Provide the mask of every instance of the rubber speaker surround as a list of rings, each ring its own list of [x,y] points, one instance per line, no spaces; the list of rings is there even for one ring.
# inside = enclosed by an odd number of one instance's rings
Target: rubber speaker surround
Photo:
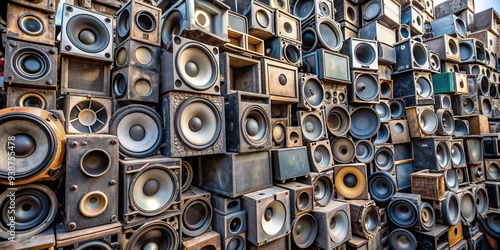
[[[351,166],[346,166],[336,172],[335,177],[334,183],[336,184],[336,188],[337,192],[343,196],[348,199],[355,199],[364,193],[367,187],[367,183],[365,174],[358,168]]]
[[[390,202],[388,206],[387,212],[390,219],[395,225],[399,227],[406,228],[413,226],[417,222],[418,218],[418,209],[416,205],[410,200],[406,199],[395,199]]]

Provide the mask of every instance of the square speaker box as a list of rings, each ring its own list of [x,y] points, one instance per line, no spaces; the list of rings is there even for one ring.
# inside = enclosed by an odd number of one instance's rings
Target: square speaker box
[[[303,145],[302,130],[302,128],[300,127],[287,127],[286,130],[286,139],[285,145],[286,143],[286,148],[299,147]]]
[[[486,181],[485,183],[485,187],[486,187],[489,200],[489,206],[495,208],[500,208],[500,182],[490,181]]]
[[[351,200],[348,201],[350,209],[351,218],[351,222],[352,233],[356,235],[369,240],[377,236],[379,232],[380,228],[380,223],[381,219],[379,210],[374,201],[372,200]],[[376,221],[374,226],[365,225],[367,220],[372,220]]]
[[[271,120],[272,132],[272,142],[273,148],[285,148],[286,146],[287,131],[288,123],[288,119],[282,118],[272,118]]]
[[[273,104],[276,103],[296,103],[299,101],[298,78],[298,71],[297,67],[273,60],[269,59],[262,58],[261,60],[262,70],[261,74],[262,78],[262,84],[263,94],[269,95]]]
[[[246,34],[246,43],[247,41],[246,50],[247,48],[246,53],[247,53],[255,57],[256,58],[262,58],[264,55],[265,46],[263,40],[251,35]]]
[[[449,35],[445,34],[444,35],[427,39],[423,42],[428,46],[429,50],[433,51],[439,54],[440,59],[444,61],[454,62],[456,63],[460,63],[459,43],[458,39]]]
[[[435,36],[441,36],[447,34],[451,36],[459,38],[463,38],[467,37],[467,32],[466,28],[465,23],[454,14],[451,14],[446,16],[441,17],[431,22],[432,29]]]
[[[367,168],[366,164],[358,163],[353,163],[351,164],[342,164],[336,165],[335,170],[334,178],[335,188],[337,192],[337,198],[342,199],[350,200],[355,199],[371,199],[368,192],[367,175]]]
[[[257,37],[261,39],[267,39],[276,35],[277,34],[275,20],[276,10],[265,4],[255,0],[248,1],[246,9],[242,13],[247,17],[248,21],[248,33],[253,36]]]
[[[263,42],[265,42],[265,55],[280,61],[287,64],[295,66],[300,66],[302,63],[302,52],[301,43],[290,40],[280,37],[275,38],[267,39]]]
[[[411,193],[419,195],[422,199],[429,200],[441,201],[445,199],[445,193],[446,189],[445,182],[444,172],[436,172],[438,173],[429,172],[429,170],[423,170],[410,174],[411,182]]]
[[[33,107],[40,108],[46,110],[56,110],[56,102],[57,96],[55,90],[48,90],[32,88],[7,87],[6,103],[6,107]]]
[[[337,52],[341,49],[344,38],[340,25],[331,19],[323,17],[323,18],[314,17],[306,22],[302,22],[302,48],[305,53],[311,53],[320,48],[324,48],[333,52]],[[322,1],[316,1],[317,3]]]
[[[7,6],[6,14],[8,18],[6,29],[6,34],[7,38],[51,46],[54,46],[55,42],[55,18],[54,14],[46,13],[42,11],[10,3]]]
[[[407,143],[411,142],[411,140],[408,122],[407,120],[390,120],[389,123],[390,132],[391,140],[392,144],[400,144]]]
[[[475,15],[473,10],[472,12],[473,7],[472,9],[466,9],[459,12],[456,12],[457,17],[459,17],[465,24],[466,28],[468,32],[472,32],[475,30],[474,27],[474,17]],[[472,7],[474,5],[472,0],[460,0],[463,1],[467,1],[471,2]]]
[[[361,16],[360,15],[360,6],[355,3],[349,1],[339,0],[334,0],[334,4],[336,12],[335,13],[335,21],[340,22],[345,21],[357,27],[359,25]]]
[[[73,5],[63,4],[61,32],[60,53],[69,56],[99,61],[104,61],[110,64],[113,60],[113,17],[84,9]]]
[[[396,44],[395,45],[397,56],[397,60],[394,69],[396,73],[411,70],[419,70],[428,71],[430,70],[429,57],[429,50],[427,46],[423,43],[413,39],[407,39],[403,41]]]
[[[247,218],[245,210],[240,210],[226,215],[222,215],[217,213],[213,213],[212,228],[215,232],[219,233],[222,239],[227,239],[238,235],[247,231]]]
[[[350,63],[351,69],[378,71],[378,49],[377,42],[375,41],[357,38],[350,38],[345,40],[341,50],[341,53],[350,57],[351,59]]]
[[[66,230],[70,231],[87,228],[119,221],[118,220],[118,184],[119,178],[118,167],[118,140],[116,136],[108,135],[68,135],[66,145],[67,150],[66,155],[66,164],[65,201],[64,213]]]
[[[301,28],[301,24],[300,19],[293,15],[292,15],[285,11],[277,9],[275,12],[275,23],[276,27],[275,28],[277,36],[285,38],[292,41],[300,43],[302,39]],[[287,1],[282,1],[285,2]]]
[[[401,11],[401,24],[407,25],[411,28],[411,33],[416,35],[423,34],[424,32],[424,28],[423,15],[421,11],[414,6],[410,6],[410,7],[406,9]]]
[[[392,45],[396,43],[396,33],[395,29],[392,29],[388,27],[384,26],[384,24],[379,21],[376,20],[374,21],[366,24],[366,25],[359,29],[359,38],[361,38],[371,40],[375,40],[382,43],[390,45]],[[370,15],[370,13],[366,14],[365,12],[365,15]],[[368,8],[371,8],[375,6],[372,6]]]
[[[289,182],[287,183],[276,184],[276,186],[288,190],[290,193],[290,213],[292,218],[296,218],[300,215],[307,213],[313,210],[313,186],[297,182]]]
[[[57,5],[55,0],[45,0],[35,1],[15,0],[10,0],[9,2],[21,5],[27,7],[31,9],[34,9],[48,13],[52,13],[52,14],[56,13],[56,11]]]
[[[350,72],[352,72],[352,83],[349,87],[349,103],[363,104],[366,103],[372,103],[374,104],[379,103],[380,99],[380,86],[378,76],[378,74],[364,71],[354,70]]]
[[[423,249],[431,249],[442,250],[450,248],[449,243],[448,233],[449,227],[441,224],[436,224],[434,228],[430,232],[422,231],[414,231],[415,235],[419,241],[419,246],[429,246]]]
[[[109,132],[109,122],[111,118],[111,99],[107,98],[96,98],[71,95],[67,95],[65,101],[64,109],[66,132],[69,134],[78,134],[82,133],[93,134],[99,133],[100,134],[105,134]]]
[[[131,0],[118,10],[116,14],[116,44],[122,44],[126,39],[136,40],[154,46],[161,46],[160,27],[161,9],[152,5],[136,0]]]
[[[223,215],[228,215],[234,213],[235,213],[241,210],[241,202],[240,198],[230,198],[213,193],[211,195],[211,202],[213,211],[218,214]]]
[[[469,130],[471,135],[480,135],[487,134],[491,131],[489,131],[488,117],[484,115],[477,115],[469,117],[468,122],[469,120]]]
[[[10,39],[4,42],[6,43],[5,50],[4,81],[9,84],[30,87],[55,89],[57,86],[57,49],[54,47],[12,40]]]
[[[484,64],[486,59],[485,50],[484,45],[480,40],[472,38],[467,38],[469,39],[461,39],[459,42],[460,51],[461,63],[477,63]]]
[[[302,64],[302,70],[306,73],[316,74],[318,78],[326,83],[330,83],[351,84],[351,78],[349,57],[345,55],[338,53],[332,52],[328,50],[324,49],[319,49],[311,53],[303,55]],[[326,63],[331,62],[333,63]]]
[[[446,2],[435,5],[435,16],[439,18],[440,17],[448,15],[452,13],[458,13],[466,10],[474,12],[475,10],[475,5],[473,0],[456,0],[452,2]]]
[[[134,227],[124,229],[122,233],[122,238],[121,240],[123,249],[129,249],[140,248],[144,246],[144,237],[160,246],[163,246],[167,248],[179,249],[181,244],[180,233],[181,235],[181,222],[179,217],[180,211],[175,212],[164,215],[158,220],[141,224]]]
[[[480,183],[485,181],[484,168],[484,163],[479,163],[481,164],[473,165],[468,165],[469,175],[470,181],[472,183]]]
[[[345,39],[354,38],[358,37],[358,28],[355,26],[345,21],[340,23],[341,34]]]
[[[163,97],[163,116],[165,127],[164,129],[166,146],[162,153],[169,157],[180,157],[204,155],[226,153],[224,102],[223,97],[201,94],[197,94],[185,92],[170,92]]]
[[[400,25],[402,19],[401,12],[401,7],[397,0],[377,0],[373,1],[369,1],[361,5],[361,10],[363,14],[362,23],[362,27],[373,21],[378,20],[386,26],[390,28],[394,28]]]
[[[322,83],[316,75],[304,73],[299,73],[299,102],[297,105],[298,108],[309,110],[309,111],[315,109],[315,110],[320,109],[324,106],[325,98],[325,89]]]
[[[244,194],[256,191],[260,189],[271,187],[273,182],[271,164],[271,158],[269,150],[247,154],[237,154],[231,153],[209,156],[204,156],[203,159],[200,159],[199,166],[200,187],[211,192],[228,197],[235,198]]]
[[[61,78],[60,82],[62,94],[77,94],[99,96],[111,96],[110,94],[111,64],[98,62],[75,58],[60,56],[61,64]]]
[[[318,226],[318,233],[314,245],[323,249],[335,249],[343,244],[352,238],[350,208],[349,204],[344,202],[333,200],[328,206],[315,208],[311,213],[316,219]]]
[[[181,194],[181,203],[182,235],[184,241],[192,237],[198,237],[204,233],[212,230],[211,223],[213,216],[213,211],[211,205],[211,199],[210,197],[211,193],[196,187],[192,186]]]
[[[333,169],[334,165],[334,159],[332,153],[330,142],[329,140],[323,140],[316,142],[311,142],[307,144],[307,148],[308,152],[310,169],[311,172],[322,172],[327,171]]]
[[[477,95],[473,94],[466,94],[464,95],[453,95],[452,98],[452,104],[453,112],[455,116],[469,116],[478,115],[479,113],[479,106],[478,99]]]
[[[179,36],[174,36],[172,44],[168,50],[164,50],[161,59],[161,93],[165,93],[171,91],[181,91],[216,95],[220,95],[219,51],[217,47],[208,45]]]
[[[270,188],[264,189],[251,193],[246,194],[242,196],[242,205],[244,210],[247,211],[247,219],[257,223],[248,223],[247,240],[252,243],[259,246],[280,238],[289,234],[290,232],[290,196],[288,190],[276,187],[272,187]]]
[[[333,170],[329,170],[331,171],[326,171],[321,173],[317,173],[311,172],[309,176],[298,180],[298,181],[313,187],[313,199],[314,205],[312,206],[316,209],[319,207],[327,206],[331,202],[335,195],[335,190],[333,182]]]
[[[129,39],[121,44],[115,49],[115,58],[113,70],[117,70],[128,67],[135,67],[141,70],[149,70],[155,72],[160,72],[160,60],[161,48],[156,46],[152,46],[146,43]]]
[[[434,97],[434,109],[452,109],[451,102],[451,95],[447,94],[435,94]]]
[[[466,162],[467,163],[463,139],[451,139],[453,140],[449,140],[452,165],[453,168],[462,168],[467,166]]]
[[[65,226],[61,224],[57,224],[55,228],[55,236],[57,248],[63,250],[68,250],[77,248],[81,246],[84,247],[88,247],[97,246],[114,248],[121,247],[122,228],[120,222],[115,222],[115,223],[93,227],[91,230],[87,229],[77,230],[68,232],[65,227]],[[52,236],[54,233],[52,230]]]
[[[182,241],[182,249],[189,250],[207,249],[222,249],[221,246],[221,235],[214,231],[209,231],[197,237]]]
[[[500,181],[500,174],[499,176],[500,170],[500,160],[494,159],[485,159],[485,163],[484,161],[485,167],[485,174],[486,180],[491,181]]]
[[[380,65],[379,63],[379,69],[378,74],[379,72],[379,78],[382,80],[392,80],[393,69],[392,65]]]
[[[474,30],[479,31],[477,30],[482,30],[486,29],[490,30],[493,34],[498,35],[500,35],[499,27],[500,23],[500,18],[496,10],[492,8],[489,8],[489,9],[481,11],[482,12],[475,13],[474,18],[475,22],[474,23]]]
[[[297,118],[299,125],[301,128],[303,141],[308,142],[323,140],[328,138],[327,134],[325,116],[325,109],[313,111],[297,111]]]
[[[273,172],[273,180],[284,183],[286,180],[295,179],[299,177],[307,176],[310,170],[306,146],[289,148],[277,149],[271,149],[271,156]]]
[[[302,23],[304,23],[312,19],[326,18],[334,20],[335,11],[334,4],[333,0],[318,0],[311,3],[306,3],[302,1],[298,0],[290,0],[290,13],[300,18]]]
[[[398,74],[392,76],[394,86],[393,97],[403,99],[407,107],[419,105],[434,105],[434,96],[432,76],[429,72],[417,71],[411,71]]]
[[[270,101],[268,95],[236,92],[225,96],[225,114],[226,134],[231,136],[226,136],[226,145],[227,151],[243,153],[246,152],[263,151],[272,148],[271,108]]]
[[[181,197],[181,160],[159,156],[155,156],[141,159],[135,159],[131,158],[120,161],[120,221],[129,228],[150,221],[157,219],[160,215],[180,209],[179,205]],[[156,184],[152,187],[148,184]]]
[[[441,71],[442,73],[449,72],[453,72],[460,73],[460,69],[458,63],[456,63],[445,61],[441,61]]]
[[[421,138],[412,140],[413,155],[413,159],[417,159],[414,163],[414,169],[419,170],[428,169],[432,171],[439,171],[449,169],[452,167],[451,161],[450,148],[447,140],[443,138]]]
[[[221,94],[225,96],[237,91],[244,92],[249,92],[258,94],[262,93],[261,78],[261,62],[262,61],[226,52],[220,54],[220,68],[222,76],[221,83]]]
[[[140,67],[131,66],[113,71],[112,88],[112,97],[118,101],[134,101],[152,103],[158,103],[160,93],[159,86],[160,76],[159,72],[143,69]]]
[[[329,86],[325,85],[325,107],[327,111],[331,109],[329,107],[335,106],[339,106],[344,108],[348,108],[347,91],[347,85],[340,85],[334,84]]]

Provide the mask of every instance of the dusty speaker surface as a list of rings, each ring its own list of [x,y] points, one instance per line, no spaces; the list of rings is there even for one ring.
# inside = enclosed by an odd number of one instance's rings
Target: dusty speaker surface
[[[459,42],[460,58],[461,63],[481,63],[481,64],[485,63],[486,56],[484,48],[484,44],[481,41],[474,38],[469,38],[471,39],[461,39]]]
[[[287,148],[279,149],[271,149],[271,155],[273,174],[273,179],[279,182],[284,182],[287,180],[305,176],[309,174],[310,169],[308,155],[306,147],[302,145],[302,147]]]
[[[292,66],[300,66],[302,63],[302,54],[301,43],[296,42],[280,37],[268,39],[265,40],[265,55],[269,57],[273,58],[280,62],[288,64]]]
[[[311,19],[323,17],[328,18],[333,20],[335,13],[334,4],[332,0],[321,0],[317,1],[303,0],[291,0],[290,3],[290,10],[291,14],[300,18],[302,23],[306,22],[306,21]]]
[[[433,51],[439,54],[439,58],[442,60],[451,62],[460,63],[459,43],[458,39],[449,35],[445,34],[441,36],[437,36],[425,40],[424,43],[428,46],[429,50]]]
[[[417,240],[413,233],[410,231],[405,229],[399,228],[398,228],[391,231],[388,241],[389,241],[389,246],[394,249],[405,249],[403,250],[416,249],[417,247]]]
[[[394,144],[399,144],[411,142],[409,127],[408,122],[407,120],[391,120],[390,122],[389,120],[389,125],[391,138],[391,142]]]
[[[161,42],[160,31],[160,27],[161,9],[149,4],[134,0],[124,5],[116,14],[116,43],[120,44],[128,39],[135,40],[155,46],[160,46]]]
[[[335,171],[334,178],[335,188],[338,193],[338,198],[351,199],[369,199],[368,187],[367,174],[367,169],[366,164],[357,163],[345,164],[335,166]]]
[[[222,239],[228,239],[239,235],[246,232],[247,228],[246,211],[241,210],[225,215],[223,215],[216,213],[213,214],[212,228],[215,232],[219,233]]]
[[[447,73],[435,74],[432,75],[432,81],[433,85],[434,93],[439,94],[447,93],[452,94],[465,94],[469,93],[467,75],[465,74],[453,72],[445,72]]]
[[[331,147],[329,140],[322,140],[324,141],[312,142],[307,144],[307,153],[308,151],[310,170],[313,172],[321,172],[329,170],[334,167],[334,160]]]
[[[52,90],[36,89],[31,88],[7,87],[6,103],[6,107],[29,107],[40,108],[46,110],[56,110],[56,91]]]
[[[309,213],[305,213],[295,218],[292,222],[291,231],[291,236],[294,246],[302,249],[312,246],[316,238],[318,232],[317,223],[316,219]]]
[[[310,175],[303,179],[299,180],[300,182],[313,186],[313,195],[314,207],[319,206],[319,207],[328,205],[332,199],[335,195],[334,191],[333,176],[333,170],[320,173],[310,173]]]
[[[355,144],[351,138],[345,137],[336,137],[331,141],[330,146],[331,144],[332,155],[334,160],[339,163],[347,163],[352,162],[352,160],[356,157],[358,152]]]
[[[418,71],[412,71],[394,75],[392,76],[394,86],[393,97],[402,99],[408,107],[419,105],[430,105],[434,104],[434,96],[433,79],[430,73],[426,72]]]
[[[181,245],[180,233],[181,224],[179,212],[176,212],[165,215],[160,219],[155,221],[149,222],[130,228],[122,230],[122,239],[123,249],[128,250],[146,248],[151,247],[161,249],[172,250],[179,249],[179,245]]]
[[[91,98],[82,96],[68,95],[65,101],[64,111],[66,120],[66,130],[68,134],[79,134],[83,133],[87,134],[104,133],[108,133],[111,116],[111,100],[107,98]]]
[[[110,97],[110,71],[111,65],[108,63],[103,63],[90,60],[68,57],[60,57],[61,65],[61,77],[60,81],[61,89],[61,93],[66,94],[75,94],[86,95],[103,96]]]
[[[314,75],[310,74],[306,74],[300,73],[299,76],[299,102],[296,107],[303,108],[309,110],[316,109],[320,109],[323,107],[325,98],[325,90],[322,82]]]
[[[449,248],[449,242],[448,231],[449,227],[444,225],[436,224],[435,228],[429,232],[423,231],[415,231],[415,234],[419,242],[419,246],[423,249],[438,249]]]
[[[302,68],[303,72],[307,73],[316,74],[320,80],[326,82],[347,84],[351,84],[351,78],[349,57],[342,54],[330,51],[326,49],[319,49],[311,53],[303,55],[302,62]],[[336,62],[334,63],[326,63],[328,62]],[[304,42],[303,44],[303,50],[304,48]]]
[[[310,111],[297,111],[298,122],[301,128],[302,132],[303,140],[307,142],[312,141],[316,141],[328,138],[327,137],[325,118],[325,109]]]
[[[351,117],[351,122],[350,133],[354,138],[359,139],[368,139],[376,135],[380,127],[380,118],[377,112],[373,108],[366,106],[358,107],[351,111],[350,115]]]
[[[139,70],[139,68],[132,67],[128,67],[113,72],[112,85],[112,96],[119,101],[136,101],[152,103],[158,103],[159,95],[159,87],[157,83],[159,82],[159,73],[153,71],[143,70]]]
[[[350,208],[349,203],[333,200],[328,206],[315,208],[311,213],[316,219],[318,226],[318,233],[316,238],[315,245],[324,249],[335,249],[352,238]]]
[[[287,64],[273,60],[261,58],[262,80],[262,84],[263,94],[269,95],[273,103],[296,103],[299,101],[298,78],[298,72],[297,68]]]
[[[395,44],[397,56],[397,60],[394,67],[396,72],[401,72],[409,70],[421,70],[426,71],[430,70],[429,59],[429,51],[428,46],[420,42],[413,39],[409,39]]]
[[[358,38],[350,38],[345,40],[340,53],[347,55],[351,58],[351,69],[367,70],[374,71],[378,71],[378,47],[376,41]]]
[[[248,4],[244,10],[238,11],[247,17],[248,21],[248,33],[261,39],[266,39],[276,35],[276,23],[275,17],[277,10],[266,4],[259,1],[252,0],[244,3]]]
[[[7,15],[9,18],[6,28],[6,34],[8,38],[47,45],[54,46],[55,42],[55,18],[54,14],[46,13],[42,11],[10,3],[7,6]],[[24,1],[27,2],[36,2],[34,1]]]
[[[223,77],[221,80],[221,94],[225,96],[237,91],[257,93],[257,94],[262,93],[261,76],[261,62],[262,61],[226,52],[220,54],[220,70]]]
[[[16,0],[11,0],[13,1],[8,1],[10,2],[28,7],[34,9],[42,11],[48,13],[55,13],[56,11],[56,1],[54,0],[36,0],[32,1]]]
[[[428,170],[421,170],[414,173],[410,174],[412,189],[411,188],[412,193],[420,195],[422,199],[431,200],[435,200],[439,201],[445,199],[445,172],[439,172],[435,173]]]
[[[378,204],[387,204],[395,193],[396,193],[398,189],[395,177],[389,173],[385,172],[375,172],[368,177],[368,188],[371,198]]]
[[[438,128],[438,120],[435,112],[432,106],[420,106],[416,107],[406,108],[406,112],[411,138],[423,138],[428,137],[434,135]]]
[[[272,118],[271,120],[272,132],[272,140],[273,148],[282,148],[286,147],[287,131],[288,123],[288,119],[280,118]]]
[[[359,200],[348,200],[350,210],[351,218],[351,223],[352,233],[363,238],[370,239],[374,237],[379,233],[380,227],[380,223],[381,219],[379,210],[374,201],[368,200],[369,201]]]
[[[413,163],[416,170],[428,169],[434,171],[450,169],[452,166],[450,147],[447,141],[443,139],[435,138],[422,138],[418,139],[416,138],[412,140],[413,154],[413,159],[419,159]],[[432,155],[433,157],[428,157]]]
[[[356,71],[352,71],[352,83],[349,87],[349,102],[357,104],[372,103],[378,103],[380,100],[380,86],[378,76],[378,74],[371,74],[365,71]]]
[[[102,248],[106,249],[118,247],[121,247],[122,228],[119,222],[93,227],[92,230],[88,230],[84,229],[72,231],[67,231],[63,224],[57,224],[55,228],[55,232],[56,244],[59,249],[67,250],[74,249],[78,249],[78,247],[84,248]]]
[[[399,3],[395,0],[377,0],[375,1],[368,1],[362,4],[360,8],[362,12],[362,25],[365,26],[369,23],[377,20],[382,23],[386,26],[392,28],[397,27],[401,22],[402,17],[401,14],[401,7]]]
[[[115,48],[114,53],[114,69],[121,69],[127,67],[136,67],[136,69],[146,70],[150,70],[156,72],[160,72],[160,60],[161,48],[149,45],[138,41],[132,40],[127,40]]]

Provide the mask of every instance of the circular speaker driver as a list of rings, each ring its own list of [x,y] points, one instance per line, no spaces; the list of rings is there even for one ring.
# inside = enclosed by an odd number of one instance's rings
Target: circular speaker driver
[[[417,248],[417,241],[414,235],[409,231],[405,229],[398,228],[393,230],[392,230],[389,236],[389,244],[391,249],[406,250],[416,250]]]
[[[86,100],[78,103],[72,107],[71,107],[69,115],[69,122],[73,128],[80,132],[85,133],[96,133],[104,129],[108,123],[109,119],[107,109],[103,104],[97,101],[93,100]]]
[[[180,11],[174,10],[167,14],[166,18],[164,18],[162,23],[161,30],[161,34],[162,44],[166,44],[170,41],[173,36],[180,35],[180,32],[185,28],[183,27],[184,19],[183,15]]]
[[[333,160],[331,157],[331,153],[329,149],[326,145],[321,144],[317,144],[317,145],[314,149],[313,156],[314,164],[318,167],[316,168],[324,170],[333,165]]]
[[[436,158],[438,165],[442,168],[446,169],[451,167],[450,154],[450,150],[448,145],[447,142],[443,141],[439,141],[436,147]]]
[[[315,1],[311,0],[298,0],[293,7],[292,11],[294,16],[295,16],[301,19],[301,21],[305,21],[308,17],[312,15],[315,8]]]
[[[357,141],[355,146],[356,148],[356,158],[359,162],[364,163],[368,163],[372,161],[374,157],[375,154],[373,144],[368,140],[360,140],[358,141]]]
[[[125,249],[127,250],[148,249],[174,250],[179,248],[179,235],[176,230],[171,226],[165,222],[157,221],[156,222],[148,223],[142,226],[133,233],[128,242]]]
[[[379,93],[379,85],[378,81],[376,77],[370,74],[361,74],[356,77],[356,79],[354,83],[354,87],[356,91],[356,95],[362,100],[367,101],[371,101],[378,97]]]
[[[459,142],[455,142],[451,144],[451,157],[452,161],[455,166],[463,166],[465,163],[465,152],[462,144],[458,143]]]
[[[204,199],[191,199],[183,205],[182,217],[183,223],[183,234],[188,236],[195,237],[200,235],[207,230],[210,226],[212,218],[212,208],[208,201]]]
[[[25,107],[31,107],[45,109],[46,111],[48,102],[45,97],[37,93],[25,93],[16,100],[16,106]]]
[[[90,177],[98,177],[103,175],[110,169],[111,165],[111,157],[105,150],[99,149],[91,149],[83,154],[80,159],[80,170],[86,175]]]
[[[129,188],[129,199],[135,208],[137,208],[143,215],[150,216],[159,214],[166,210],[171,204],[177,193],[178,182],[175,174],[162,165],[150,165],[150,166],[135,176]]]
[[[35,15],[31,14],[22,14],[18,19],[18,25],[22,32],[26,33],[30,36],[41,36],[45,31],[45,27],[43,22],[41,18]]]
[[[323,18],[317,21],[316,28],[317,38],[323,47],[333,51],[339,51],[343,44],[343,37],[342,32],[339,27],[332,21],[327,18]]]
[[[384,171],[391,172],[394,166],[394,155],[390,148],[386,147],[380,147],[375,154],[375,164],[378,170]]]
[[[334,183],[336,183],[336,188],[338,193],[344,197],[348,199],[355,199],[364,193],[367,188],[366,176],[359,168],[352,166],[346,166],[337,171],[336,170]]]
[[[432,96],[433,92],[433,88],[430,80],[424,77],[418,77],[416,81],[415,89],[418,95],[422,98],[429,98]]]
[[[378,1],[372,1],[363,5],[363,19],[368,22],[369,21],[379,16],[379,14],[381,11],[381,3]]]
[[[346,137],[338,137],[333,140],[333,141],[331,145],[332,155],[333,153],[333,158],[340,163],[346,163],[350,162],[354,159],[356,152],[356,148],[353,142],[353,141]]]
[[[281,202],[277,201],[272,201],[265,208],[261,218],[261,224],[263,229],[266,234],[272,236],[278,234],[285,224],[286,220],[286,215],[287,215],[285,206]]]
[[[425,46],[421,43],[415,43],[413,46],[413,56],[415,61],[419,66],[423,66],[428,63],[428,51]]]
[[[241,129],[243,136],[247,142],[251,145],[255,147],[261,146],[267,142],[269,137],[269,126],[270,122],[267,113],[262,107],[258,106],[250,106],[242,115],[242,120]]]
[[[328,130],[332,135],[336,136],[340,136],[344,135],[350,130],[351,124],[351,118],[347,110],[344,108],[340,106],[333,106],[329,112],[327,118],[327,126]]]
[[[377,234],[380,228],[380,213],[376,205],[372,204],[372,205],[367,207],[364,211],[364,215],[362,216],[364,219],[363,226],[363,230],[367,235],[371,235],[373,236]]]
[[[302,88],[303,96],[305,99],[304,101],[314,109],[317,109],[323,106],[325,96],[323,84],[315,77],[311,77],[306,79],[304,76],[301,80],[305,81]]]
[[[285,142],[286,136],[286,129],[284,125],[280,123],[275,123],[273,127],[273,131],[272,131],[274,143],[279,144],[277,145],[282,144]]]
[[[444,224],[449,226],[453,226],[457,225],[460,220],[460,216],[461,212],[460,203],[456,194],[452,192],[448,191],[446,191],[445,195],[445,199],[441,204],[441,213],[443,214],[442,219]]]
[[[317,141],[323,137],[325,133],[324,128],[323,119],[318,115],[314,113],[307,113],[304,117],[301,122],[301,128],[303,135],[307,140],[312,141]]]
[[[349,232],[349,228],[350,222],[349,218],[346,212],[342,210],[338,210],[338,211],[334,213],[329,222],[329,234],[330,238],[333,242],[338,243],[345,241],[346,238]]]
[[[318,204],[320,206],[325,206],[329,204],[333,196],[333,183],[331,179],[327,176],[325,175],[320,175],[314,180],[313,185],[314,199]]]
[[[461,218],[467,222],[467,223],[471,223],[475,220],[476,216],[476,207],[475,203],[474,198],[471,192],[467,191],[462,194],[460,201],[461,213]]]
[[[215,56],[217,55],[217,51],[212,52],[205,46],[199,43],[190,42],[183,45],[176,54],[175,65],[179,65],[176,68],[178,74],[182,81],[177,80],[175,84],[178,85],[184,83],[186,83],[189,87],[199,91],[206,90],[213,86],[217,81],[219,73],[219,68]],[[175,38],[173,42],[180,43],[180,41],[175,41]]]
[[[438,127],[438,120],[436,115],[432,109],[429,109],[425,108],[427,109],[422,109],[418,114],[418,124],[423,133],[429,134],[432,134],[436,132]]]
[[[414,225],[417,221],[418,217],[418,209],[416,205],[410,200],[406,199],[395,199],[389,203],[387,211],[390,219],[393,223],[399,227],[410,227]]]
[[[307,248],[313,244],[316,238],[318,228],[316,219],[310,213],[307,213],[297,216],[292,223],[292,238],[294,242],[299,248],[303,249]]]
[[[380,125],[380,120],[378,114],[374,109],[367,107],[360,107],[351,112],[351,126],[350,131],[352,136],[357,139],[368,139],[374,136],[378,132]]]
[[[357,44],[354,49],[354,55],[356,60],[363,66],[368,66],[372,64],[378,57],[378,56],[375,49],[371,44],[362,42],[358,44]],[[377,90],[377,95],[378,93],[378,88]],[[378,80],[377,83],[378,85]]]
[[[497,239],[500,238],[500,211],[499,213],[497,209],[492,209],[488,211],[487,215],[487,219],[483,220],[481,220],[481,223],[483,227],[489,235]]]
[[[486,189],[482,186],[477,186],[474,192],[475,201],[476,205],[476,210],[479,216],[484,218],[486,215],[488,210],[489,204],[489,198]]]
[[[429,202],[427,202],[423,201],[421,204],[419,209],[420,213],[420,223],[422,227],[422,229],[426,231],[430,231],[434,228],[435,224],[435,213],[433,208]]]
[[[438,120],[438,128],[437,130],[438,134],[445,135],[451,135],[454,133],[455,127],[455,123],[453,114],[450,110],[446,109],[439,109],[436,111],[436,115]]]
[[[50,61],[46,54],[38,49],[32,48],[24,48],[15,52],[11,59],[10,63],[13,67],[14,71],[22,78],[29,81],[34,81],[42,79],[50,73],[51,69],[55,65],[51,65]]]
[[[80,50],[87,53],[98,53],[106,49],[111,41],[109,32],[106,26],[102,21],[95,17],[87,14],[79,14],[70,18],[67,23],[66,28],[66,33],[68,37],[72,44]]]
[[[103,192],[99,191],[95,191],[85,194],[80,200],[79,205],[79,209],[80,213],[86,217],[92,218],[98,216],[103,213],[106,209],[108,205],[108,198]]]
[[[371,195],[371,197],[375,202],[383,204],[389,202],[396,192],[397,188],[396,182],[394,178],[390,173],[384,172],[375,172],[369,176],[368,190]]]
[[[226,248],[224,249],[231,250],[244,250],[245,248],[245,239],[238,235],[232,237],[227,244]]]

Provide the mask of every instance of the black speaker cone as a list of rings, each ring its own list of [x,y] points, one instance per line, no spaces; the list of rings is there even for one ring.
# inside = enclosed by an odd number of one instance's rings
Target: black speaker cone
[[[38,36],[42,35],[45,31],[45,27],[43,22],[41,18],[35,15],[31,14],[25,14],[18,18],[18,25],[23,32],[29,35],[34,36]]]
[[[137,25],[142,31],[147,32],[151,32],[155,29],[157,25],[156,20],[152,13],[145,11],[139,11],[135,16],[135,21]]]
[[[393,223],[399,227],[407,228],[413,226],[417,222],[418,216],[418,209],[416,205],[412,201],[405,199],[397,199],[390,202],[388,208],[388,213],[389,217]]]
[[[394,178],[390,173],[386,172],[375,172],[369,176],[368,183],[368,189],[371,195],[371,197],[376,203],[384,204],[390,201],[390,200],[397,191],[397,187],[396,182]]]
[[[212,215],[212,209],[210,205],[205,200],[197,199],[193,199],[184,204],[182,213],[183,229],[183,234],[194,237],[199,235],[206,231],[209,227],[211,223]]]
[[[380,125],[380,120],[378,114],[374,109],[367,107],[360,107],[351,112],[351,122],[352,120],[350,131],[352,136],[357,139],[368,139],[372,137],[376,134],[379,129]]]
[[[88,53],[97,53],[102,51],[107,48],[110,42],[110,35],[108,30],[106,26],[102,21],[95,17],[87,14],[78,14],[69,19],[67,23],[65,31],[69,39],[73,45],[82,51]]]
[[[231,238],[229,242],[226,247],[227,250],[241,250],[245,249],[245,239],[240,236],[236,236],[232,238]]]
[[[242,127],[243,135],[246,141],[253,146],[257,147],[265,144],[269,136],[270,129],[269,128],[269,122],[270,122],[265,110],[259,106],[252,106],[247,109],[243,115]]]
[[[46,76],[50,71],[52,66],[48,57],[44,52],[33,48],[25,48],[17,51],[15,53],[12,57],[11,62],[10,62],[13,67],[14,71],[22,78],[33,81],[38,80]]]
[[[103,175],[110,169],[111,165],[111,156],[105,150],[99,149],[91,149],[83,154],[80,161],[80,168],[82,172],[88,176],[93,177],[98,177]]]
[[[292,224],[292,238],[296,246],[302,249],[310,247],[314,242],[316,238],[318,229],[316,220],[313,216],[308,213],[304,213],[306,214],[301,215],[294,220]]]
[[[367,43],[359,43],[354,49],[354,51],[355,59],[361,64],[365,66],[368,65],[372,64],[378,57],[374,47]]]

